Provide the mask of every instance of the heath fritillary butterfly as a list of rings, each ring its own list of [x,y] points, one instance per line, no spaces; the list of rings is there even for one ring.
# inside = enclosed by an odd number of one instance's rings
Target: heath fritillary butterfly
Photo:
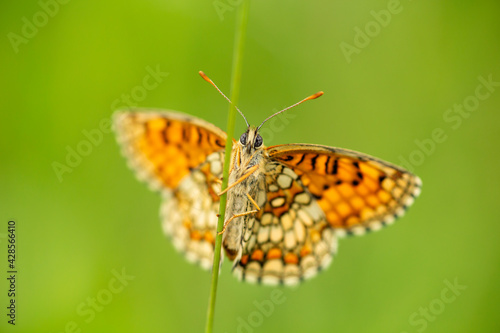
[[[392,223],[402,215],[420,193],[421,181],[417,176],[397,166],[365,154],[349,150],[312,144],[289,144],[266,147],[259,133],[261,125],[257,128],[249,125],[238,141],[230,140],[232,149],[226,219],[223,235],[223,247],[228,258],[233,261],[233,272],[241,280],[275,285],[279,284],[292,285],[315,275],[330,264],[337,248],[337,239],[346,235],[361,235]],[[192,116],[172,111],[140,110],[117,112],[114,117],[114,126],[122,151],[138,178],[162,194],[161,217],[164,231],[171,238],[176,249],[183,253],[189,261],[198,263],[207,270],[212,266],[225,146],[228,142],[226,133],[212,124]],[[294,105],[318,97],[323,93],[317,93]],[[200,71],[205,80],[215,84]]]

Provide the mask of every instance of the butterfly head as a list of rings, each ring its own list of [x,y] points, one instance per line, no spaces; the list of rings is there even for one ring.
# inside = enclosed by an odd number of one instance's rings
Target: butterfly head
[[[251,154],[256,151],[263,149],[264,145],[262,136],[258,132],[258,128],[251,126],[249,126],[245,132],[241,135],[239,140],[239,144],[243,150],[247,153]]]

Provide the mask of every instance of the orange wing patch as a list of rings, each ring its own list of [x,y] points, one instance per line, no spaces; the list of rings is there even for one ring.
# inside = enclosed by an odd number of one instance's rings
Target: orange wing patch
[[[269,147],[268,151],[270,158],[278,161],[291,168],[300,178],[303,184],[314,197],[324,213],[329,224],[335,229],[337,234],[362,234],[366,231],[375,230],[386,224],[392,223],[395,219],[403,214],[420,192],[421,181],[418,177],[398,167],[370,156],[352,151],[315,145],[284,145]]]
[[[176,188],[181,180],[194,168],[198,166],[206,160],[207,156],[214,152],[224,150],[227,135],[215,126],[198,118],[174,112],[139,112],[117,112],[114,116],[114,126],[124,154],[129,159],[129,164],[136,172],[139,179],[148,182],[153,189],[158,190],[165,187],[170,188]]]

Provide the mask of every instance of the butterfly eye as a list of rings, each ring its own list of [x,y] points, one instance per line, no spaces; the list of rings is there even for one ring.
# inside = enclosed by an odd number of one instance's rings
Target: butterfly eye
[[[247,134],[246,132],[242,134],[240,138],[240,142],[242,145],[246,145],[247,139]]]
[[[263,142],[263,141],[262,137],[258,134],[255,140],[254,147],[257,148],[261,146],[262,146]]]

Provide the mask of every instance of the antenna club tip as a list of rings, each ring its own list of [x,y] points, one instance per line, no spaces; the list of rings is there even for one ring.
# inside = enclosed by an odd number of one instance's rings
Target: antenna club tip
[[[320,91],[315,94],[313,96],[314,99],[319,97],[323,95],[325,93],[322,91]]]
[[[199,71],[199,74],[205,81],[210,82],[212,81],[208,78],[208,77],[203,71]]]
[[[305,101],[315,99],[323,95],[325,93],[322,91],[320,91],[310,96],[303,101]]]

